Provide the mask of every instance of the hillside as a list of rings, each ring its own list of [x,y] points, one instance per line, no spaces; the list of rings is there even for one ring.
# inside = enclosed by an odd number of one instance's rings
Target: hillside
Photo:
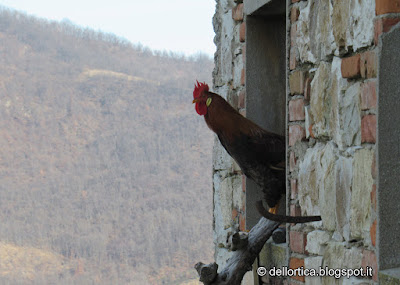
[[[212,259],[212,220],[211,151],[213,136],[191,105],[193,82],[197,79],[210,82],[213,62],[204,55],[189,59],[173,54],[152,51],[138,45],[133,45],[114,36],[76,27],[69,23],[49,22],[0,7],[0,222],[0,266],[0,283],[11,284],[111,284],[186,284],[197,275],[192,268],[196,261]]]

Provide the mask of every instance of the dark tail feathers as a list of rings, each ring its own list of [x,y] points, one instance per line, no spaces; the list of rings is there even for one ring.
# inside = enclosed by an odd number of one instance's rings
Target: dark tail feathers
[[[270,220],[283,223],[305,223],[317,221],[321,221],[321,216],[299,216],[293,217],[295,216],[276,215],[269,212],[264,208],[262,201],[257,201],[256,204],[257,209],[260,214],[267,219]]]

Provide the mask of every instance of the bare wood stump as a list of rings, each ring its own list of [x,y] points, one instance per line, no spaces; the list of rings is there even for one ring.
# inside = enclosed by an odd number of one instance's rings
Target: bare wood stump
[[[250,231],[247,238],[247,242],[243,242],[243,240],[237,244],[240,244],[239,248],[228,261],[226,266],[221,270],[219,274],[217,273],[218,265],[215,263],[205,265],[201,262],[197,263],[195,267],[199,274],[201,282],[206,285],[240,285],[244,275],[248,271],[252,270],[252,266],[256,258],[266,242],[272,234],[273,232],[280,224],[279,222],[272,221],[262,217],[256,225]]]

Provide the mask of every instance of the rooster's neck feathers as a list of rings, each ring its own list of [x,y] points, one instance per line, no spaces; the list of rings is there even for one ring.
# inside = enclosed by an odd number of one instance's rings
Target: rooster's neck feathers
[[[265,131],[257,125],[248,119],[244,117],[236,110],[224,99],[219,95],[208,91],[210,97],[212,98],[212,101],[208,108],[207,114],[205,116],[205,120],[209,128],[213,131],[218,135],[222,135],[228,139],[233,139],[235,135],[239,133],[251,135],[256,135],[260,134]]]

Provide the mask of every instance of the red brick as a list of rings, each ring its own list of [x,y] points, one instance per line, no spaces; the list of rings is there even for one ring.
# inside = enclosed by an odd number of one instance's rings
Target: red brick
[[[361,54],[360,55],[360,73],[363,78],[373,78],[377,76],[377,59],[375,51],[368,51]]]
[[[293,252],[305,254],[306,252],[307,234],[303,232],[295,231],[290,231],[289,235],[290,237],[290,247]]]
[[[240,213],[239,216],[239,230],[242,231],[246,231],[246,222],[244,214]]]
[[[305,137],[305,131],[303,127],[299,125],[292,125],[290,126],[289,127],[289,146],[293,146],[297,141],[300,141],[304,139]]]
[[[376,179],[377,175],[376,161],[376,157],[374,154],[372,163],[371,168],[371,175],[373,179]]]
[[[291,95],[298,94],[303,94],[304,90],[305,76],[305,72],[303,71],[298,70],[293,72],[289,75],[289,83],[290,93]]]
[[[291,47],[290,49],[289,60],[289,64],[290,70],[294,70],[296,68],[297,64],[297,58],[296,49],[295,47]]]
[[[289,168],[290,172],[293,172],[296,166],[296,159],[295,154],[292,150],[289,155]]]
[[[246,47],[247,46],[243,45],[242,50],[242,57],[243,63],[245,66],[246,60]]]
[[[304,268],[304,260],[303,258],[291,257],[290,260],[289,267],[290,269],[294,269],[302,267]],[[303,282],[305,281],[305,277],[303,276],[294,276],[290,278],[292,278],[299,281]]]
[[[296,199],[297,197],[297,181],[296,179],[292,179],[290,180],[291,190],[291,199]]]
[[[342,77],[345,78],[355,78],[360,77],[361,73],[360,72],[360,54],[358,54],[353,56],[345,58],[342,59],[341,68]]]
[[[375,220],[371,226],[370,230],[371,242],[374,247],[376,244],[376,233],[377,221],[375,218]]]
[[[380,15],[388,13],[400,13],[400,0],[375,0],[376,4],[376,15]]]
[[[399,22],[400,22],[400,17],[390,18],[386,17],[388,18],[379,18],[375,20],[374,27],[374,44],[377,45],[378,45],[379,41],[379,37],[382,33],[386,33],[387,32],[395,25]]]
[[[241,108],[245,108],[245,101],[246,93],[244,90],[239,93],[238,103],[238,107]]]
[[[232,220],[235,220],[239,213],[238,212],[236,208],[233,208],[232,213]]]
[[[232,18],[236,21],[242,21],[243,19],[243,3],[238,4],[236,7],[235,6],[232,10]]]
[[[245,84],[245,69],[243,68],[241,72],[241,85],[244,86]]]
[[[301,121],[305,120],[304,101],[304,99],[300,98],[301,99],[290,100],[289,103],[289,121]]]
[[[362,257],[362,261],[361,265],[363,268],[370,267],[373,269],[373,280],[376,281],[377,281],[378,274],[377,261],[376,256],[374,252],[369,250],[363,250]]]
[[[239,34],[239,38],[240,42],[245,42],[246,34],[246,26],[245,22],[242,22],[240,26]]]
[[[361,123],[361,139],[363,143],[367,142],[368,143],[375,143],[376,141],[376,116],[374,115],[367,115],[362,118]]]
[[[376,81],[368,81],[362,84],[361,97],[361,108],[362,110],[366,110],[376,108],[377,104],[376,87]]]
[[[292,24],[291,26],[290,33],[291,43],[291,47],[294,47],[296,44],[297,30],[297,26],[296,24]]]
[[[290,207],[290,215],[293,216],[301,216],[301,207],[297,205],[293,204],[291,204]]]
[[[376,184],[373,184],[371,194],[370,192],[371,202],[372,208],[376,211],[377,206],[376,193]]]
[[[311,86],[312,78],[310,78],[308,77],[305,81],[304,88],[305,86],[304,93],[304,99],[308,101],[310,101],[311,97]]]
[[[293,6],[291,9],[290,15],[291,23],[293,23],[297,21],[300,14],[300,11],[298,7]]]
[[[313,124],[310,124],[310,126],[308,128],[309,133],[311,138],[315,138],[315,136],[313,132]]]

